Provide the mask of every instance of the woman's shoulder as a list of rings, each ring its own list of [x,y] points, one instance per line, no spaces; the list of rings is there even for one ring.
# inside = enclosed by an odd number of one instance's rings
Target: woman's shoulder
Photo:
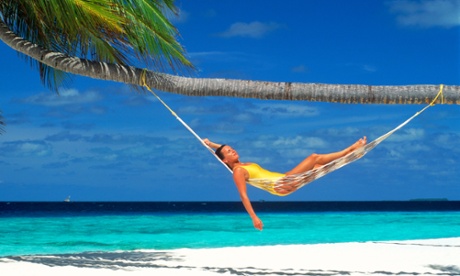
[[[234,173],[238,171],[245,172],[247,172],[247,167],[253,164],[254,163],[247,162],[245,163],[241,163],[233,167],[233,171]]]
[[[238,164],[233,167],[233,171],[235,171],[237,169],[244,169],[244,167],[245,167],[251,164],[252,163],[240,163]]]

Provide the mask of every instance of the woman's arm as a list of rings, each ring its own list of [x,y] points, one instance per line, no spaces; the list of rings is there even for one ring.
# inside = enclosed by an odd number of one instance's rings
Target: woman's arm
[[[254,227],[259,230],[263,230],[263,225],[262,221],[258,218],[247,195],[247,191],[245,174],[245,170],[242,168],[236,168],[233,173],[233,177],[243,204],[247,212],[250,216],[253,222]]]
[[[204,141],[203,142],[208,146],[211,148],[216,149],[218,149],[221,145],[210,141],[210,140],[206,138],[202,140]]]

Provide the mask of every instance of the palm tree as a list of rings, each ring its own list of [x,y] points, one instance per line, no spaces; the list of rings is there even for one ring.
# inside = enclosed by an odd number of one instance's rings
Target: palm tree
[[[136,86],[146,86],[164,91],[186,95],[203,96],[223,96],[249,98],[317,101],[351,103],[388,103],[417,104],[429,102],[435,97],[440,88],[436,85],[384,86],[316,84],[306,83],[275,82],[185,77],[166,73],[168,68],[176,71],[194,67],[185,57],[184,50],[175,38],[179,34],[163,14],[165,10],[175,12],[173,0],[102,0],[95,3],[89,1],[29,0],[0,0],[0,31],[0,39],[17,51],[38,62],[42,80],[51,87],[56,88],[63,76],[62,72],[125,83]],[[444,103],[460,104],[460,86],[444,86]],[[154,71],[128,65],[134,61],[139,60],[155,66]]]

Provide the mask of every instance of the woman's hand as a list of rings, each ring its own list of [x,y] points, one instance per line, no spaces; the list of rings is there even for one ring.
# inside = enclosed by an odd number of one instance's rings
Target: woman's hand
[[[263,223],[257,216],[252,219],[254,227],[257,229],[262,231],[263,229]]]
[[[203,141],[204,144],[211,148],[216,149],[220,147],[221,145],[210,141],[208,138],[204,138]]]

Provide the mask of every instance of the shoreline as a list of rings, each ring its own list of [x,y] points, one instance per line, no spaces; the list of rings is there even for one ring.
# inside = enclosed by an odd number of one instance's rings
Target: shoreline
[[[158,275],[311,275],[390,275],[403,274],[460,275],[460,237],[436,239],[400,241],[358,242],[289,245],[233,247],[198,249],[150,250],[99,252],[87,252],[76,254],[14,256],[0,258],[0,270],[3,275],[29,275],[32,270],[34,274],[59,275],[63,273],[67,275],[124,275],[144,275],[149,272]]]

